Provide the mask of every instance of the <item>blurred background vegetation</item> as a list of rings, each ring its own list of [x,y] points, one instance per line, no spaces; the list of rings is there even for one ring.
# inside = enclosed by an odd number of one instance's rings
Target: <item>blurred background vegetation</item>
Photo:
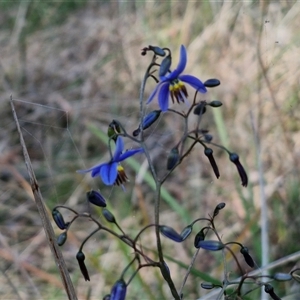
[[[26,142],[47,207],[51,210],[56,204],[67,204],[82,212],[86,211],[85,193],[88,188],[101,188],[120,224],[132,234],[151,221],[153,204],[151,182],[135,176],[143,159],[141,155],[125,164],[131,181],[126,186],[126,194],[119,188],[107,188],[98,180],[92,181],[76,174],[76,170],[107,159],[106,141],[103,137],[111,120],[115,118],[122,122],[129,132],[137,128],[139,85],[150,57],[140,57],[140,49],[151,44],[171,48],[176,62],[180,45],[184,44],[188,51],[188,63],[186,71],[202,79],[219,78],[222,84],[202,99],[223,101],[223,107],[206,113],[203,124],[213,135],[215,141],[238,153],[248,172],[250,182],[247,189],[242,189],[234,166],[229,162],[227,153],[215,151],[222,178],[216,180],[201,148],[195,150],[172,176],[166,187],[160,222],[174,227],[179,231],[195,218],[207,216],[219,202],[226,202],[226,208],[218,217],[216,224],[225,240],[236,240],[248,246],[259,267],[261,262],[260,220],[262,186],[268,206],[270,261],[276,260],[299,250],[300,215],[299,210],[300,108],[299,99],[300,51],[300,3],[296,1],[101,1],[0,1],[0,116],[1,120],[0,135],[0,215],[1,299],[65,299],[65,295],[46,241],[32,196],[15,126],[9,106],[9,96],[13,97]],[[92,282],[83,282],[75,257],[81,242],[90,230],[90,225],[78,222],[69,234],[67,242],[62,248],[80,299],[100,299],[106,294],[132,256],[131,251],[103,233],[98,235],[85,246],[86,260]],[[155,131],[149,133],[148,142],[156,166],[164,165],[169,151],[178,140],[183,129],[179,121],[166,114]],[[128,288],[128,299],[169,299],[170,295],[157,271],[150,268],[141,272]],[[164,240],[169,265],[177,287],[181,282],[193,252],[193,242],[191,238],[183,244],[176,245]],[[202,251],[196,262],[195,268],[219,280],[223,279],[221,256]],[[202,275],[198,273],[191,276],[184,291],[187,299],[195,299],[206,293],[200,287]],[[275,286],[281,297],[293,294],[296,287],[291,283]],[[141,238],[150,252],[155,243],[153,232]],[[297,264],[290,261],[274,271],[288,272]],[[234,262],[228,262],[233,274],[237,272]],[[154,83],[146,88],[149,95]],[[259,299],[258,293],[249,299]],[[258,183],[263,174],[263,185]]]

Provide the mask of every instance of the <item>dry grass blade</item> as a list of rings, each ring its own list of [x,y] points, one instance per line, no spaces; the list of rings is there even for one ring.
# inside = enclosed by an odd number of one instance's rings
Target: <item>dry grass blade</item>
[[[25,161],[30,180],[31,187],[34,197],[36,205],[38,209],[50,248],[52,252],[54,259],[58,267],[61,278],[65,289],[69,299],[76,300],[77,298],[76,293],[68,272],[67,267],[64,260],[60,249],[56,242],[55,235],[49,219],[48,220],[48,215],[44,205],[42,196],[35,175],[27,149],[18,120],[14,106],[13,101],[11,96],[11,107],[13,115],[17,128],[20,138],[20,143],[22,148]]]

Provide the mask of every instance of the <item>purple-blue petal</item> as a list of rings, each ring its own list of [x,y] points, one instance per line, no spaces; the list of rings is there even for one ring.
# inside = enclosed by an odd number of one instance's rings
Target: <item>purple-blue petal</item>
[[[88,169],[84,170],[78,170],[75,172],[82,174],[87,173],[92,171],[92,174],[97,174],[102,166],[104,164],[102,163],[97,165],[96,165]],[[92,175],[93,178],[96,175]]]
[[[153,100],[161,85],[161,83],[157,84],[155,88],[150,95],[146,103],[147,104],[148,104]]]
[[[197,78],[191,75],[180,75],[179,78],[182,81],[187,83],[193,87],[193,88],[202,93],[206,93],[207,91],[207,90],[203,83]]]
[[[175,74],[177,71],[177,76],[183,72],[186,66],[187,60],[187,54],[186,49],[184,45],[181,45],[180,52],[180,57],[179,62],[177,67],[174,71]]]
[[[170,81],[169,82],[174,80],[178,78],[178,77],[184,70],[186,66],[187,60],[187,54],[185,46],[181,45],[180,52],[180,57],[179,62],[176,69],[170,73],[167,74],[167,75],[159,77],[162,82]]]
[[[100,176],[102,180],[105,185],[113,185],[117,177],[117,169],[118,163],[116,162],[111,162],[113,163],[108,163],[103,165],[100,170]]]
[[[113,161],[119,161],[119,158],[124,149],[124,142],[121,136],[118,136],[117,139],[116,143],[116,147],[113,157]]]
[[[170,94],[169,88],[170,84],[168,83],[164,83],[161,88],[158,95],[158,102],[160,107],[162,111],[167,111],[169,106],[169,92]]]
[[[118,160],[118,162],[120,162],[136,154],[137,153],[145,151],[142,149],[144,148],[138,148],[136,149],[128,150],[126,151],[122,154],[120,156]]]

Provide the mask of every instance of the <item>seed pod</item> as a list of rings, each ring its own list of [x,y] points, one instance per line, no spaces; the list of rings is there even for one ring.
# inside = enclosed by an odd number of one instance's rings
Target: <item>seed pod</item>
[[[182,238],[180,234],[179,234],[172,228],[168,226],[163,225],[159,227],[161,233],[166,237],[174,241],[179,243],[182,242]]]
[[[66,224],[62,215],[55,207],[52,211],[52,216],[57,226],[62,230],[66,229]]]
[[[85,262],[84,264],[85,257],[84,253],[81,251],[79,251],[76,256],[77,261],[78,261],[81,272],[84,277],[85,281],[90,281],[89,275],[86,267]]]
[[[119,133],[121,133],[121,128],[119,124],[116,120],[113,120],[109,125],[108,127],[107,134],[108,137],[113,139],[116,143],[117,138]]]
[[[204,82],[204,86],[209,88],[213,88],[220,85],[220,81],[217,79],[209,79]]]
[[[176,147],[172,149],[171,150],[168,156],[167,161],[167,170],[172,170],[178,162],[180,157],[179,156],[179,151],[177,147]]]
[[[104,197],[98,192],[93,190],[92,190],[88,192],[87,193],[87,200],[91,203],[97,206],[102,207],[106,207],[106,201]]]
[[[124,280],[123,279],[119,279],[114,285],[112,288],[110,298],[110,300],[125,300],[126,296],[127,288],[127,286]]]
[[[224,248],[224,244],[222,242],[214,240],[202,240],[201,242],[200,240],[196,248],[202,248],[206,250],[213,251],[218,251]]]
[[[274,289],[272,285],[267,283],[266,285],[265,283],[265,292],[269,294],[272,299],[276,300],[280,300],[282,299],[275,294]]]
[[[67,233],[66,231],[62,233],[57,237],[57,243],[60,247],[61,246],[66,242],[67,238]]]

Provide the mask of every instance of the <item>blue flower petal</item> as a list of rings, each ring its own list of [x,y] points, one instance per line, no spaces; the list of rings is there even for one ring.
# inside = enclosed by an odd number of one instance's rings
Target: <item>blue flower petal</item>
[[[183,75],[179,76],[179,78],[180,80],[187,83],[193,87],[193,88],[202,93],[206,93],[207,91],[207,90],[203,83],[197,78],[191,75]]]
[[[185,46],[181,45],[180,52],[180,57],[179,62],[176,69],[170,73],[165,76],[161,76],[160,79],[162,82],[171,81],[177,78],[184,70],[186,66],[187,60],[187,54]]]
[[[82,174],[87,173],[92,171],[92,177],[96,176],[97,174],[98,173],[99,173],[101,166],[102,168],[103,163],[102,163],[100,164],[99,164],[88,169],[84,170],[78,170],[75,172]]]
[[[117,139],[116,143],[116,147],[113,157],[113,159],[111,160],[115,161],[119,161],[119,158],[124,149],[124,142],[121,136],[118,136]]]
[[[111,162],[113,163],[105,164],[103,165],[100,170],[100,176],[102,180],[105,185],[113,185],[117,177],[117,169],[118,163],[116,162]]]
[[[164,83],[161,88],[159,92],[158,98],[158,102],[160,107],[162,111],[167,111],[169,106],[169,92],[170,94],[169,88],[170,84],[168,83]]]
[[[119,160],[118,158],[118,162],[120,162],[126,159],[127,158],[132,156],[137,153],[145,151],[142,149],[144,148],[139,148],[137,149],[127,150],[127,151],[120,155]]]
[[[162,83],[158,83],[160,84],[157,84],[155,88],[150,95],[146,103],[147,104],[149,104],[154,98],[156,94],[160,88],[160,87]]]

